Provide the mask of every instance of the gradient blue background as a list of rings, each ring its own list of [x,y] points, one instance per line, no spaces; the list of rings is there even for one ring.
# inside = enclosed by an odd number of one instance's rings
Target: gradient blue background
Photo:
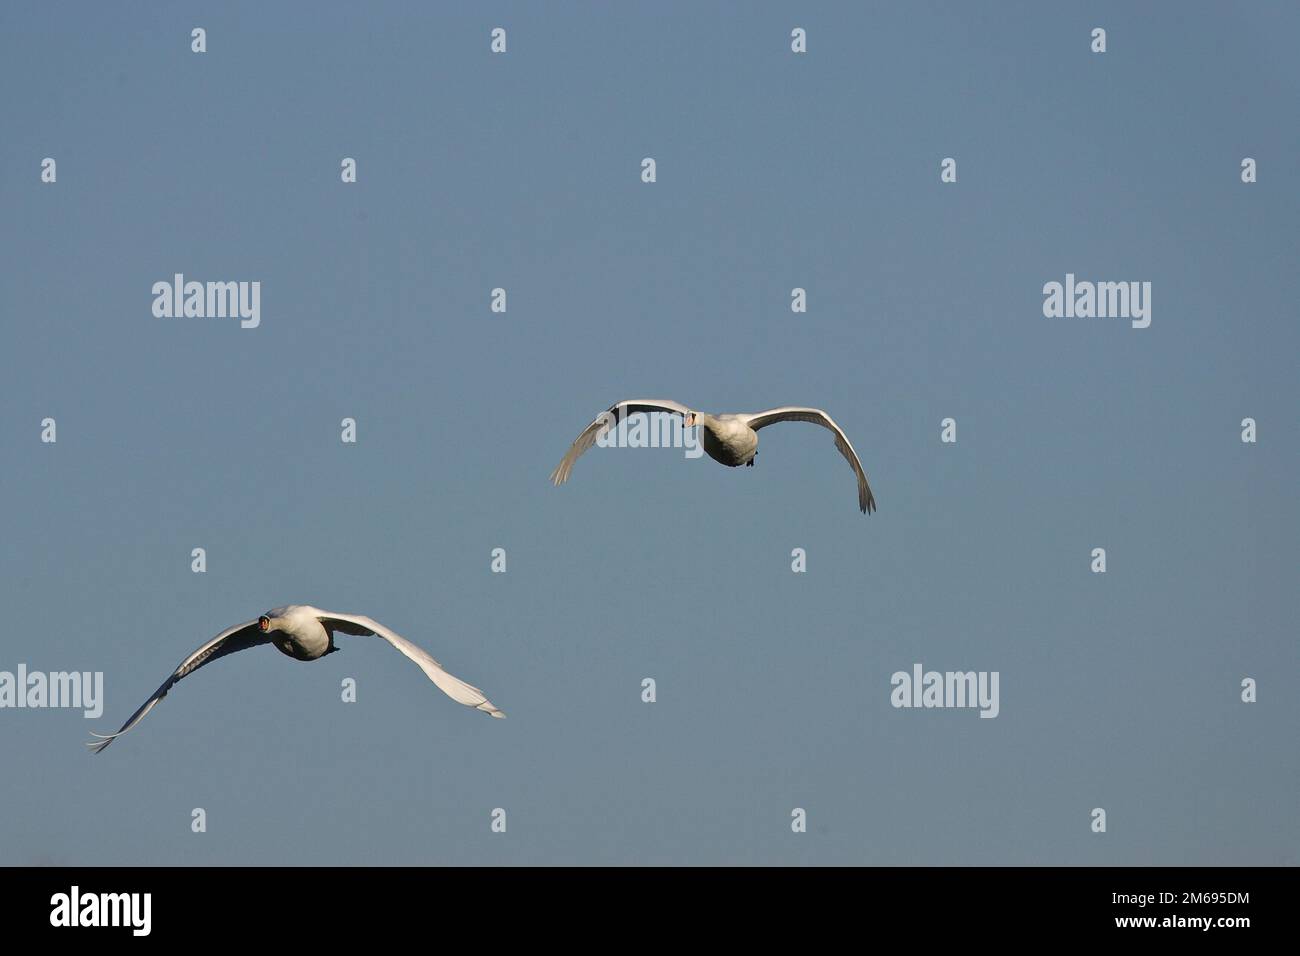
[[[0,863],[1296,864],[1297,860],[1297,297],[1299,11],[1293,3],[1165,4],[400,4],[243,4],[6,4],[0,8],[0,251],[3,669],[103,670],[106,712],[0,710]],[[880,506],[869,519],[856,511],[852,476],[824,431],[798,423],[765,430],[757,468],[734,471],[669,450],[592,451],[561,490],[546,478],[580,428],[614,399],[664,396],[719,413],[794,403],[828,408],[859,448]],[[83,752],[88,730],[115,729],[190,650],[228,625],[298,601],[372,616],[422,644],[511,715],[495,722],[452,703],[380,641],[345,637],[342,652],[307,667],[264,647],[222,660],[179,685],[142,725],[98,758]],[[889,676],[919,661],[929,669],[1001,671],[1001,715],[892,709]],[[262,324],[152,317],[150,285],[179,271],[196,280],[261,280]],[[1065,277],[1153,282],[1153,322],[1043,318],[1041,288]],[[493,26],[509,29],[509,54],[488,52]],[[789,52],[791,27],[807,28],[810,53]],[[1242,677],[1259,679],[1259,703],[1239,702]],[[358,159],[359,183],[339,182],[341,157]],[[958,159],[958,184],[939,183],[940,159]],[[1090,549],[1107,548],[1109,573],[1089,573]],[[508,288],[508,314],[488,311],[493,286]],[[1258,159],[1259,183],[1240,183],[1241,157]],[[339,442],[342,417],[359,421],[359,444]],[[958,420],[958,444],[939,443],[940,419]],[[1258,445],[1238,440],[1244,416],[1259,420]],[[43,417],[58,419],[58,444],[38,442]],[[509,811],[506,835],[488,832],[492,807]],[[1089,52],[1089,31],[1108,29],[1109,53]],[[191,27],[208,29],[208,53],[190,53]],[[1092,807],[1108,809],[1109,833],[1090,833]],[[58,159],[58,184],[39,183],[44,156]],[[809,313],[789,311],[793,286],[808,289]],[[659,183],[640,183],[642,157],[656,157]],[[808,574],[790,573],[791,548],[807,549]],[[509,551],[508,574],[488,572],[496,546]],[[208,833],[190,833],[191,808],[207,809]],[[809,832],[790,833],[794,806],[808,810]],[[209,572],[190,573],[190,549],[202,546]],[[359,681],[357,704],[338,700],[347,676]],[[658,703],[639,700],[645,676],[658,680]]]

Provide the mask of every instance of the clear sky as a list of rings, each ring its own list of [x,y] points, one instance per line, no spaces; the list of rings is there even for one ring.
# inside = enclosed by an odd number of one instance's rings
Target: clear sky
[[[4,4],[0,9],[1,578],[6,615],[0,669],[103,671],[106,709],[97,722],[74,710],[0,710],[0,863],[1297,864],[1297,425],[1300,13],[1295,4],[1021,4]],[[663,396],[714,413],[802,403],[830,410],[861,453],[880,511],[858,514],[852,475],[824,430],[798,423],[765,429],[756,468],[733,470],[668,449],[592,450],[558,490],[546,478],[580,428],[615,399]],[[182,682],[141,725],[97,758],[81,742],[118,726],[186,654],[225,627],[287,602],[367,614],[420,643],[510,714],[498,722],[455,704],[377,638],[342,637],[342,652],[305,665],[264,647],[222,659]],[[890,675],[913,666],[1000,673],[1000,714],[892,708]],[[193,279],[261,281],[261,322],[153,317],[151,286],[180,272]],[[1042,288],[1066,278],[1152,282],[1152,321],[1044,317]],[[339,181],[343,156],[358,160],[358,183]],[[508,53],[488,51],[495,26],[508,30]],[[1241,183],[1242,157],[1258,161],[1258,183]],[[808,53],[790,52],[792,28],[807,29]],[[356,445],[339,441],[342,418],[358,421]],[[507,313],[488,310],[493,287],[507,289]],[[1242,418],[1258,421],[1258,443],[1241,443]],[[1089,51],[1094,26],[1107,29],[1107,53]],[[793,287],[807,289],[808,313],[790,311]],[[1244,677],[1258,680],[1258,703],[1240,701]],[[190,52],[194,26],[207,29],[207,53]],[[57,419],[57,443],[39,441],[43,418]],[[1092,808],[1107,810],[1107,833],[1090,832]],[[939,182],[944,157],[957,160],[957,183]],[[806,549],[808,572],[791,573],[791,549]],[[641,183],[642,158],[657,160],[657,183]],[[357,679],[358,702],[339,700],[344,677]],[[57,183],[39,181],[44,157],[57,160]],[[488,830],[495,807],[507,810],[507,833]],[[507,573],[489,571],[495,547],[507,549]],[[194,547],[206,548],[208,572],[191,573]],[[1089,571],[1095,547],[1106,548],[1107,573]],[[207,833],[191,833],[192,809],[207,811]]]

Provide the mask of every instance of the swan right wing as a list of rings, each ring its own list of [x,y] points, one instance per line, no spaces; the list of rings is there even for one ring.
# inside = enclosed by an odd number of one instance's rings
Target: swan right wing
[[[577,459],[592,446],[604,431],[617,426],[620,421],[632,414],[650,412],[663,412],[685,416],[689,410],[685,405],[669,400],[628,400],[617,403],[602,413],[580,433],[550,476],[550,480],[557,486],[567,481]]]
[[[181,663],[154,693],[124,724],[116,733],[108,735],[91,734],[101,739],[87,743],[93,753],[99,753],[115,739],[133,728],[164,698],[174,684],[204,665],[229,654],[270,642],[269,636],[261,631],[257,619],[230,628],[217,635],[185,658]]]

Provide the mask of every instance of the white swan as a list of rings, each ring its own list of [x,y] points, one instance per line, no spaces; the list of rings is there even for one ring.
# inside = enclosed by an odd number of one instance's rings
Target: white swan
[[[498,718],[506,717],[479,690],[446,672],[435,659],[420,647],[366,616],[327,612],[311,606],[290,605],[268,611],[257,619],[227,629],[187,656],[168,678],[116,733],[109,735],[91,734],[100,740],[86,744],[95,753],[99,753],[115,739],[133,728],[164,698],[173,685],[203,665],[231,653],[269,643],[287,655],[301,661],[315,660],[337,650],[333,638],[336,631],[352,635],[380,636],[416,664],[442,691],[459,703],[476,708]]]
[[[753,465],[758,445],[758,429],[783,421],[811,422],[834,432],[836,447],[853,468],[857,477],[859,506],[863,513],[874,512],[876,504],[860,461],[844,432],[825,411],[815,408],[787,406],[752,414],[724,414],[715,416],[692,410],[671,400],[630,400],[617,403],[601,414],[579,435],[551,475],[552,482],[557,486],[567,481],[576,461],[606,431],[631,414],[658,412],[682,415],[685,427],[700,426],[703,447],[711,458],[727,466]]]

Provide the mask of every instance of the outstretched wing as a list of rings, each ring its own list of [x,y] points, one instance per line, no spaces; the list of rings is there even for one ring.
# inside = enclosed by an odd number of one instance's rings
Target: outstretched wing
[[[269,643],[269,637],[260,630],[255,620],[229,628],[216,636],[185,658],[175,670],[154,693],[126,722],[116,733],[109,735],[91,734],[101,739],[87,744],[93,753],[99,753],[115,739],[130,730],[146,716],[166,695],[174,684],[204,665],[223,656],[258,645]]]
[[[420,647],[366,616],[321,612],[318,618],[326,627],[352,635],[379,636],[417,664],[422,670],[441,690],[458,703],[483,711],[494,717],[501,718],[507,716],[488,700],[481,690],[455,677],[442,668],[438,661]]]
[[[550,476],[552,482],[557,486],[567,481],[576,460],[592,446],[605,429],[614,427],[628,415],[644,412],[666,412],[685,416],[689,410],[686,406],[670,400],[628,400],[617,403],[601,414],[580,433]]]
[[[756,431],[768,425],[783,421],[798,421],[814,423],[834,432],[836,447],[854,470],[857,478],[860,510],[864,513],[871,513],[877,508],[860,460],[844,432],[825,411],[814,408],[788,406],[773,409],[747,416],[747,424]]]

